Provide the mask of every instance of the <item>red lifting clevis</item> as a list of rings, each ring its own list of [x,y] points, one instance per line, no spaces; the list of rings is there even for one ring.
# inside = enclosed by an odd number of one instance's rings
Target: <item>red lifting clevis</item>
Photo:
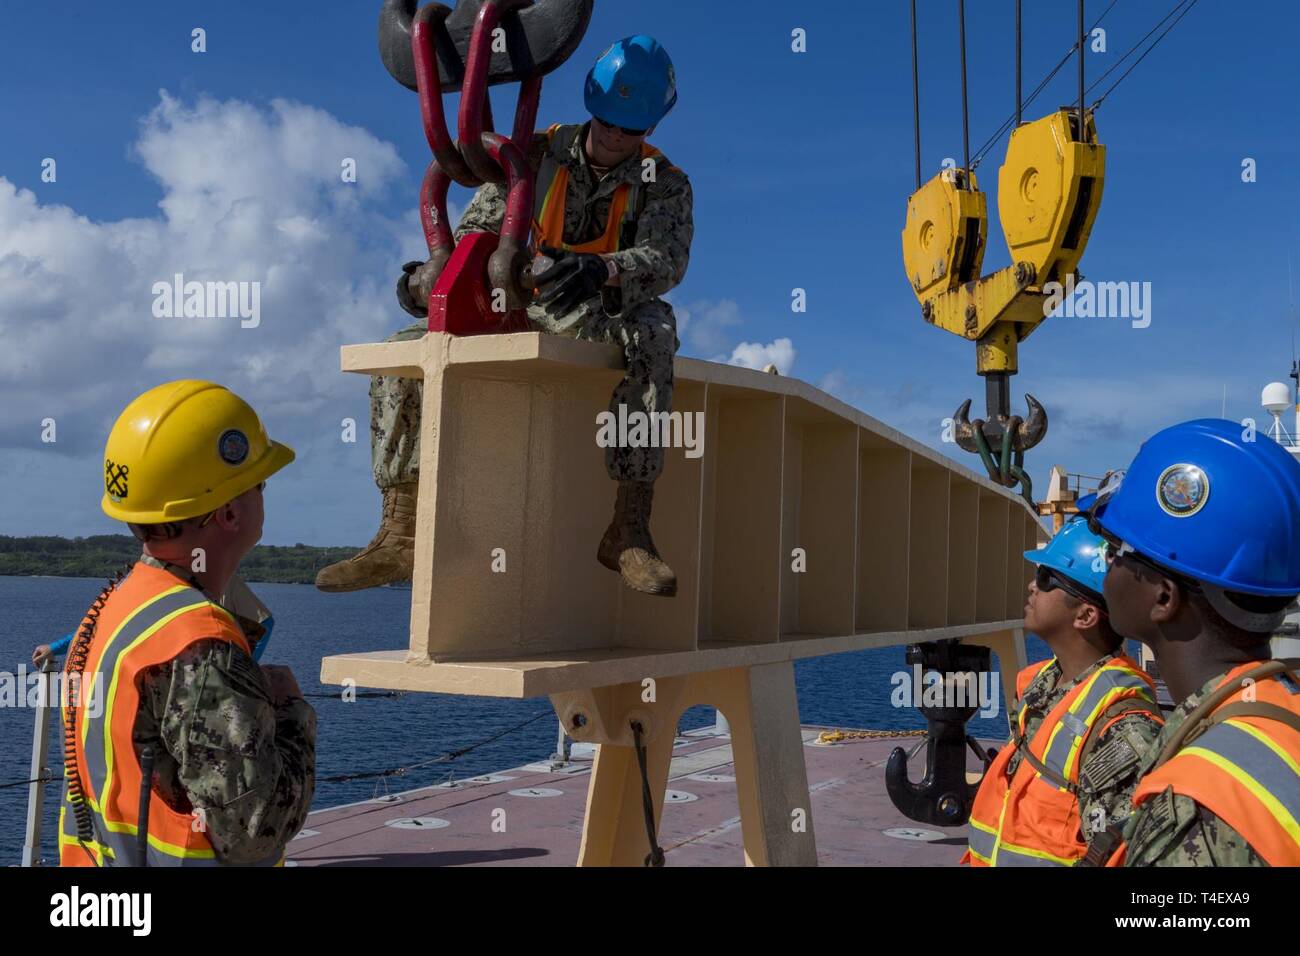
[[[385,66],[398,83],[418,91],[425,134],[434,156],[425,173],[420,196],[421,221],[437,280],[429,296],[428,329],[460,335],[521,331],[528,328],[524,310],[533,295],[526,273],[530,260],[529,240],[534,196],[533,173],[526,159],[536,120],[543,75],[560,66],[577,47],[589,23],[594,0],[461,0],[454,10],[440,3],[430,3],[416,11],[416,0],[385,0],[379,19],[379,47]],[[507,186],[507,208],[499,234],[471,232],[455,243],[445,207],[451,181],[473,188],[489,181]],[[507,139],[494,131],[487,86],[518,81],[521,85],[512,135]],[[456,141],[448,133],[441,95],[461,90]],[[493,33],[501,27],[505,50],[493,53]]]

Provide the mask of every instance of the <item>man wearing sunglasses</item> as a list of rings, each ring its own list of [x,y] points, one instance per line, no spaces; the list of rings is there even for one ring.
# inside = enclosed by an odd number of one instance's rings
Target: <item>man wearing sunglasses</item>
[[[1025,668],[1017,677],[1018,704],[1012,740],[1001,750],[986,773],[972,807],[968,850],[961,862],[979,866],[1072,866],[1086,854],[1091,839],[1128,813],[1142,755],[1158,735],[1161,720],[1152,680],[1122,650],[1122,638],[1111,627],[1101,592],[1106,571],[1101,539],[1090,532],[1084,520],[1072,518],[1043,549],[1024,553],[1037,567],[1029,585],[1023,625],[1049,645],[1055,657]]]
[[[1126,473],[1106,486],[1086,511],[1090,526],[1107,540],[1111,564],[1103,589],[1117,628],[1150,647],[1176,705],[1154,746],[1144,758],[1132,816],[1093,843],[1087,862],[1137,866],[1300,866],[1300,661],[1270,661],[1269,640],[1300,592],[1300,467],[1287,451],[1265,437],[1245,439],[1238,423],[1209,419],[1185,422],[1162,431],[1145,442]]]
[[[530,162],[536,173],[533,235],[542,257],[533,266],[538,295],[526,312],[534,330],[620,346],[627,371],[614,390],[609,407],[616,420],[649,420],[672,409],[673,359],[679,344],[673,310],[661,297],[684,279],[693,235],[692,188],[686,176],[645,139],[677,103],[674,68],[662,45],[642,34],[618,41],[605,51],[586,77],[585,105],[592,118],[582,125],[556,125],[533,137]],[[381,529],[369,546],[353,558],[322,570],[316,585],[326,591],[355,590],[411,577],[419,456],[420,380],[375,376],[371,386],[373,476],[385,496]],[[637,591],[666,596],[676,594],[676,575],[656,551],[649,525],[654,483],[663,468],[663,448],[640,445],[605,448],[606,473],[618,483],[614,517],[598,546],[597,559]],[[459,224],[456,239],[473,232],[499,232],[506,211],[506,187],[489,183],[479,188]],[[401,308],[421,319],[427,316],[428,295],[437,277],[430,263],[406,263],[396,289]],[[389,341],[418,339],[427,332],[422,320],[392,336]]]

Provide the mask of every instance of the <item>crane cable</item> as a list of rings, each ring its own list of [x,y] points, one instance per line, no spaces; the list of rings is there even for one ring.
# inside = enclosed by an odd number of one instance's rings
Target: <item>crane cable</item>
[[[1159,44],[1199,0],[1179,0],[1142,38],[1137,41],[1113,64],[1087,88],[1084,95],[1089,95],[1112,73],[1140,48],[1163,25],[1172,18],[1168,25],[1115,82],[1087,108],[1091,111],[1097,110],[1101,104],[1154,48]],[[1028,107],[1046,87],[1075,52],[1081,50],[1083,36],[1081,36],[1036,87],[1022,105]],[[1019,124],[1018,117],[1008,117],[976,152],[972,168],[978,167],[990,148],[996,144],[1006,132]],[[1096,29],[1115,5],[1118,0],[1113,0],[1087,31],[1088,35]],[[1016,37],[1019,45],[1019,30]],[[1019,78],[1016,86],[1019,93]]]
[[[978,166],[987,153],[1001,138],[1004,134],[1020,122],[1019,112],[1032,104],[1081,46],[1081,42],[1075,41],[1051,71],[1042,79],[1022,104],[1018,103],[1018,112],[1005,120],[976,152],[973,168]],[[1119,0],[1111,0],[1111,2],[1089,29],[1089,33],[1097,28]],[[1019,52],[1019,31],[1017,31],[1017,47]],[[1019,92],[1019,79],[1016,87]]]
[[[1022,120],[1022,7],[1021,0],[1016,0],[1015,9],[1015,121],[1018,127]]]
[[[529,725],[553,712],[549,710],[539,713],[520,723],[516,724],[478,742],[403,766],[379,771],[369,771],[339,774],[331,776],[317,778],[317,783],[337,783],[363,779],[382,778],[393,776],[403,776],[410,772],[433,764],[450,762],[478,748]]]
[[[1136,44],[1109,70],[1089,88],[1089,92],[1116,67],[1125,59],[1166,20],[1182,7],[1182,11],[1178,15],[1137,59],[1092,105],[1091,109],[1095,111],[1106,97],[1110,95],[1137,66],[1168,34],[1186,14],[1194,7],[1198,0],[1181,0],[1171,11]]]
[[[1112,0],[1086,33],[1081,35],[1023,101],[1021,95],[1021,9],[1017,0],[1016,9],[1016,109],[976,151],[973,157],[967,156],[967,169],[976,169],[992,147],[1009,131],[1021,123],[1023,110],[1033,103],[1077,51],[1082,59],[1083,38],[1098,28],[1119,0]],[[1091,110],[1095,111],[1101,104],[1196,4],[1199,0],[1180,0],[1142,37],[1084,91],[1081,99],[1089,94],[1146,42],[1166,22],[1174,18],[1168,25],[1115,82],[1092,103]],[[917,187],[921,185],[921,159],[918,62],[917,51],[916,0],[911,0],[911,22],[915,160]],[[959,16],[963,16],[962,28],[963,96],[963,125],[965,133],[967,111],[965,105],[966,94],[964,16],[959,9]],[[1080,70],[1082,84],[1082,62]]]
[[[958,0],[959,36],[961,67],[962,123],[963,137],[964,159],[963,168],[966,172],[967,186],[969,186],[970,153],[968,117],[968,95],[965,23],[964,10],[964,0]]]
[[[921,152],[919,110],[919,88],[917,50],[916,0],[911,0],[910,4],[911,20],[912,66],[912,79],[914,114],[915,171],[916,179],[916,189],[920,189],[922,183],[921,174]]]

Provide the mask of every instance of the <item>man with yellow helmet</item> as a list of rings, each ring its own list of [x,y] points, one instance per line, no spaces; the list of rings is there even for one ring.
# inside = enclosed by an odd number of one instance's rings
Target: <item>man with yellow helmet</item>
[[[65,866],[276,864],[304,821],[314,793],[315,716],[287,667],[259,667],[253,656],[268,632],[259,613],[243,611],[251,595],[234,572],[262,534],[264,482],[295,458],[291,448],[270,440],[254,410],[222,385],[186,379],[151,388],[128,405],[114,425],[105,448],[103,511],[127,524],[144,547],[141,557],[120,580],[108,585],[87,614],[69,649],[66,667],[74,694],[64,708],[65,789],[60,818],[60,861]]]

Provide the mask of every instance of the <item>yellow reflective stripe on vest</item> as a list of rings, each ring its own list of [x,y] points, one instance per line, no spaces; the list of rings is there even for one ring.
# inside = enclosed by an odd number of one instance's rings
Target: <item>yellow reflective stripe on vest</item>
[[[1143,679],[1123,665],[1109,665],[1098,670],[1077,694],[1066,712],[1051,730],[1041,761],[1065,779],[1072,781],[1077,770],[1075,764],[1082,744],[1096,718],[1118,698],[1132,691],[1149,689]]]
[[[138,830],[138,822],[109,819],[104,813],[103,798],[110,791],[114,772],[115,748],[111,733],[123,658],[160,630],[184,614],[205,608],[216,608],[235,625],[233,617],[189,585],[182,584],[167,589],[142,604],[125,619],[109,638],[97,661],[97,671],[92,687],[104,696],[103,714],[92,717],[89,697],[82,720],[83,766],[85,798],[107,843],[96,845],[112,859],[119,853],[134,861],[134,845]],[[181,860],[199,865],[217,864],[212,848],[183,847],[163,840],[153,833],[148,833],[149,861],[152,865],[173,864]],[[91,723],[101,724],[91,733]]]
[[[105,846],[92,839],[83,841],[75,834],[75,824],[70,833],[67,824],[67,814],[68,806],[66,799],[60,808],[58,829],[60,861],[62,864],[62,852],[65,847],[75,848],[79,852],[88,852],[96,866],[103,866],[106,856],[111,864],[116,856],[111,847]]]
[[[140,614],[158,602],[183,591],[191,590],[190,585],[180,584],[161,592],[140,605],[119,623],[118,627],[107,639],[99,656],[100,664],[106,658],[118,637]],[[88,716],[93,707],[93,695],[104,690],[100,677],[103,667],[99,667],[90,680],[89,687],[85,686],[86,677],[82,675],[82,687],[78,688],[80,700],[85,707],[86,715],[82,722],[81,733],[81,743],[84,750],[87,743],[90,720]]]
[[[1004,794],[1001,808],[999,812],[997,827],[993,846],[988,858],[989,865],[996,867],[999,847],[1002,841],[1001,836],[1004,826],[1006,813],[1010,795],[1012,791],[1011,785],[1014,781],[1014,777],[1008,781],[1008,787]]]
[[[1195,757],[1205,761],[1227,774],[1254,797],[1292,841],[1300,845],[1300,768],[1290,754],[1258,728],[1235,719],[1229,719],[1198,738],[1194,744],[1179,751],[1178,757]]]
[[[113,743],[111,737],[116,694],[121,674],[122,659],[142,643],[180,616],[208,606],[212,603],[202,597],[197,601],[191,601],[167,613],[143,630],[115,655],[108,690],[106,707],[102,716],[104,749],[102,789],[95,791],[100,794],[109,792],[113,777],[115,760]],[[105,819],[106,826],[118,832],[123,832],[116,821]]]
[[[546,210],[553,200],[556,185],[560,178],[558,174],[561,165],[557,157],[570,148],[573,142],[571,138],[562,143],[557,142],[555,133],[559,128],[559,123],[547,129],[548,143],[539,167],[537,176],[534,182],[534,193],[535,197],[533,215],[534,223],[538,225],[545,221]],[[545,188],[539,190],[538,185],[544,182]]]
[[[147,836],[149,848],[171,858],[183,858],[187,860],[216,860],[215,852],[211,849],[187,848],[163,841],[150,832]],[[129,837],[133,847],[138,837],[138,826],[134,824],[110,821],[101,817],[101,820],[109,831],[114,834]],[[150,863],[154,866],[155,858],[151,856]],[[166,860],[169,864],[175,860]]]
[[[1053,657],[1038,664],[1037,669],[1025,684],[1024,691],[1018,694],[1015,706],[1015,717],[1019,730],[1019,734],[1022,738],[1025,732],[1026,716],[1026,709],[1023,704],[1023,698],[1035,681],[1043,674],[1046,669],[1056,662],[1057,658]]]
[[[1004,841],[1001,837],[1009,798],[1012,791],[1008,788],[999,817],[996,835],[983,825],[972,819],[972,833],[967,846],[989,866],[1027,867],[1032,866],[1073,866],[1075,862],[1074,858],[1064,858],[1039,850],[1023,847]],[[992,835],[992,845],[987,855],[976,851],[976,837],[978,833],[981,852],[986,845],[984,834]]]
[[[969,821],[971,831],[968,837],[968,849],[972,856],[989,866],[996,851],[997,835],[993,830],[972,817]]]
[[[1000,841],[996,853],[996,865],[1015,867],[1069,867],[1075,865],[1075,859],[1059,857],[1041,850],[1027,848]]]

